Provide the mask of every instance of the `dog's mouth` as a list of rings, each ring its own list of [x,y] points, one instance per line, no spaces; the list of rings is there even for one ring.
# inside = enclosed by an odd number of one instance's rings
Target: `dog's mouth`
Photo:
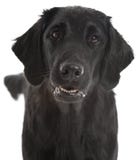
[[[86,95],[84,92],[78,89],[72,88],[65,88],[61,86],[57,86],[55,88],[54,86],[53,92],[54,95],[56,99],[57,100],[61,101],[65,102],[63,101],[68,102],[75,102],[80,100],[84,98]]]
[[[69,89],[69,90],[64,88],[60,86],[59,87],[55,87],[54,94],[58,94],[65,93],[67,95],[72,96],[76,96],[85,97],[85,93],[84,93],[81,91],[77,89]]]

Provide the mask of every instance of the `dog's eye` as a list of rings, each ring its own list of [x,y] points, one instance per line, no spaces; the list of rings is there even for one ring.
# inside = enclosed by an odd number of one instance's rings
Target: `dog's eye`
[[[99,37],[96,35],[89,35],[88,40],[89,43],[94,44],[98,44],[99,42]]]
[[[50,34],[50,39],[53,40],[60,40],[61,38],[61,32],[58,30],[54,30],[56,31],[52,31]]]

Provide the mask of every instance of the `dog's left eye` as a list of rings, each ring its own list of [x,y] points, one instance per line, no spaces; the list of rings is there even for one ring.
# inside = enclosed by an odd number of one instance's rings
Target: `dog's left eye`
[[[94,34],[93,35],[89,35],[88,38],[88,42],[92,44],[98,44],[99,42],[99,36],[98,36]]]

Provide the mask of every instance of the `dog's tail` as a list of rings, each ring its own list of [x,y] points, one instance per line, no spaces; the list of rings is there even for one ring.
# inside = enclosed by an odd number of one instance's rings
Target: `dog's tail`
[[[25,78],[23,74],[20,74],[16,75],[9,75],[4,78],[4,83],[6,86],[11,95],[14,99],[18,99],[18,97],[20,94],[24,94],[26,86],[27,85],[26,82]]]

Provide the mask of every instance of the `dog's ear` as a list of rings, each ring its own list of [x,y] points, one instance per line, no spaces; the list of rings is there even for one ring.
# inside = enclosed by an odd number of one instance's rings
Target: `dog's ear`
[[[112,25],[109,20],[108,29],[109,35],[108,44],[106,50],[106,54],[103,60],[102,71],[101,75],[102,79],[101,78],[101,83],[104,88],[108,90],[112,89],[118,84],[120,77],[120,72],[124,69],[130,64],[134,57],[133,58],[133,53],[131,48],[129,45],[118,32]]]
[[[58,8],[53,8],[49,10],[43,12],[43,14],[39,20],[24,34],[21,37],[17,38],[16,42],[13,46],[12,49],[15,54],[20,60],[24,65],[24,71],[27,79],[32,85],[36,85],[40,84],[43,80],[44,79],[44,75],[47,71],[47,68],[45,63],[43,59],[45,54],[43,55],[42,51],[43,33],[46,29],[49,24],[58,10]]]

